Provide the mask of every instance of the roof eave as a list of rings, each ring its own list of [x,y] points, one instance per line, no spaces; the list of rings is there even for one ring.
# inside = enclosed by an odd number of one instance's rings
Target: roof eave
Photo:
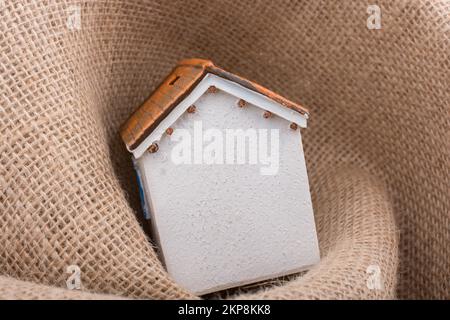
[[[135,150],[159,124],[180,102],[184,100],[208,73],[216,75],[227,80],[235,82],[248,89],[263,95],[285,107],[300,113],[306,119],[308,119],[308,112],[306,108],[287,99],[255,83],[217,67],[210,60],[196,59],[190,59],[186,60],[182,60],[157,88],[153,93],[128,119],[122,126],[120,130],[121,136],[129,151]]]

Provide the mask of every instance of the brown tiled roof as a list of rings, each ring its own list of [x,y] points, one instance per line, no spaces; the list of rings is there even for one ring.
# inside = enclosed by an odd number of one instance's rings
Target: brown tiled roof
[[[122,126],[120,132],[122,138],[129,150],[134,150],[158,125],[196,86],[203,78],[208,73],[214,74],[226,79],[237,83],[249,89],[264,95],[286,107],[303,114],[309,113],[305,108],[300,105],[290,101],[275,93],[257,84],[221,69],[217,67],[209,60],[196,59],[182,60],[170,74],[158,87],[150,97],[135,111],[131,115],[128,119]]]

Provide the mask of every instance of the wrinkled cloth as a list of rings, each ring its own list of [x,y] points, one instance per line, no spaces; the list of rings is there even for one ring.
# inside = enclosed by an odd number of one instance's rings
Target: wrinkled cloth
[[[131,159],[118,134],[119,127],[180,59],[195,57],[210,59],[219,66],[253,80],[310,109],[309,127],[303,131],[305,153],[322,258],[320,263],[308,272],[282,280],[232,291],[226,297],[252,299],[323,299],[450,298],[450,197],[449,193],[450,143],[450,1],[376,1],[381,10],[381,29],[368,29],[368,1],[122,1],[5,1],[0,4],[0,299],[66,299],[138,298],[169,299],[197,298],[175,283],[165,271],[151,242],[140,224],[141,210]],[[81,290],[67,290],[68,268],[72,264],[80,267]],[[370,286],[374,276],[381,280],[381,288]]]

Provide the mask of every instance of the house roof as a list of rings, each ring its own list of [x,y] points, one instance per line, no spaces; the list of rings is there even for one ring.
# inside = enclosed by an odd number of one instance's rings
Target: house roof
[[[128,119],[122,126],[120,130],[121,137],[130,151],[139,146],[145,139],[158,125],[200,82],[207,74],[213,74],[225,79],[232,81],[248,89],[263,95],[287,108],[295,111],[307,117],[309,111],[300,105],[288,100],[277,94],[255,83],[217,67],[210,60],[194,59],[182,60],[157,88],[151,96],[136,110],[131,115]]]

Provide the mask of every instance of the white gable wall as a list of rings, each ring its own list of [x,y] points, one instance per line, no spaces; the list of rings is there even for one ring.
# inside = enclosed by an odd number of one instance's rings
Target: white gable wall
[[[227,92],[236,93],[234,83],[210,75],[191,94],[193,99],[177,107],[161,124],[157,132],[153,132],[149,141],[159,141],[159,151],[155,153],[145,152],[145,148],[135,150],[136,164],[141,176],[147,201],[150,207],[152,224],[156,229],[168,272],[178,283],[194,293],[201,294],[304,270],[319,261],[319,251],[300,132],[289,128],[291,121],[306,127],[306,120],[299,114],[275,103],[261,95],[244,94],[232,95]],[[171,160],[171,151],[178,144],[163,132],[170,126],[175,130],[186,129],[193,135],[197,121],[201,121],[204,130],[209,128],[224,129],[279,129],[279,169],[275,175],[261,175],[261,164],[222,165],[176,164]],[[212,84],[225,91],[200,95]],[[274,116],[268,119],[263,118],[263,110],[253,103],[283,117]],[[197,111],[191,115],[184,110],[192,104],[194,99]],[[251,103],[247,106],[239,109],[237,103],[240,97]]]

